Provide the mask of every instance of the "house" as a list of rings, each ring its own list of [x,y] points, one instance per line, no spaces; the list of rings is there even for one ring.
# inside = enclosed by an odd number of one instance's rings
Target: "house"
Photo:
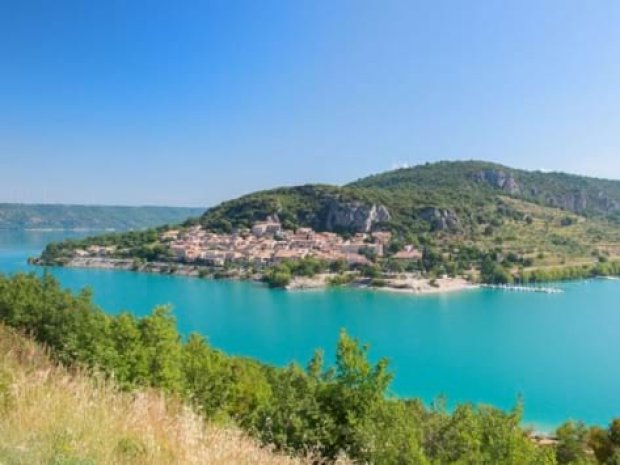
[[[392,258],[399,260],[421,260],[423,257],[423,253],[412,246],[407,244],[403,250],[396,253]]]
[[[308,255],[308,251],[303,249],[298,249],[294,250],[282,250],[276,251],[273,257],[273,261],[277,263],[288,260],[299,260],[304,258]]]
[[[340,250],[342,253],[349,254],[358,254],[361,248],[362,248],[366,245],[362,242],[346,242],[340,246]]]
[[[175,242],[170,245],[170,249],[174,255],[177,259],[181,259],[185,257],[185,254],[186,246],[184,242]]]
[[[175,240],[178,238],[179,234],[179,230],[170,230],[163,233],[162,232],[161,239],[164,240]]]
[[[391,241],[392,233],[390,232],[374,232],[373,234],[372,232],[372,237],[375,243],[379,243],[384,245],[389,243]]]
[[[274,255],[270,252],[259,252],[261,253],[251,254],[247,256],[249,257],[246,259],[250,262],[261,265],[266,265],[272,262],[273,256]]]
[[[370,261],[365,257],[359,254],[352,253],[350,254],[345,254],[344,258],[349,265],[366,265],[370,264]]]
[[[223,251],[214,251],[208,250],[210,251],[202,251],[200,254],[200,259],[204,261],[209,264],[216,266],[223,266],[226,260],[227,253]]]
[[[260,222],[253,225],[251,230],[253,235],[257,237],[262,237],[266,235],[273,235],[280,234],[282,230],[282,226],[279,222],[271,221],[267,221],[263,222]]]

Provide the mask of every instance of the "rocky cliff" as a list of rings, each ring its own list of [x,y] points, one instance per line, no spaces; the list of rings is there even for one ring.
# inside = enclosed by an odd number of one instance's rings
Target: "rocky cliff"
[[[607,214],[620,211],[620,202],[614,198],[610,193],[598,188],[593,188],[598,181],[590,178],[574,177],[558,173],[529,173],[516,170],[507,170],[499,169],[484,169],[474,173],[472,177],[475,182],[485,184],[493,188],[502,190],[510,195],[536,201],[552,207],[562,209],[579,214],[593,213],[598,214]],[[518,180],[519,172],[525,180]],[[516,176],[512,171],[517,172]]]
[[[488,169],[486,170],[482,170],[474,174],[474,178],[476,181],[485,183],[491,186],[502,190],[512,195],[517,195],[521,193],[521,188],[511,173],[505,171],[500,169]]]
[[[325,229],[332,231],[371,232],[374,226],[380,223],[386,223],[390,221],[391,216],[387,208],[383,205],[372,204],[370,205],[358,201],[346,202],[334,201],[330,203],[325,224]]]
[[[426,207],[420,211],[419,215],[421,219],[430,223],[431,229],[433,231],[454,231],[458,230],[460,226],[460,222],[458,217],[454,211],[449,209],[442,209],[434,207]]]

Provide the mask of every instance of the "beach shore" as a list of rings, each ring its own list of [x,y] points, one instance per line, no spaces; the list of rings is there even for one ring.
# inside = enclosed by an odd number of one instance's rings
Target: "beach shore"
[[[478,286],[469,282],[463,278],[456,277],[450,278],[429,279],[418,277],[413,275],[403,274],[397,278],[381,280],[381,286],[373,285],[373,281],[367,278],[358,278],[354,279],[349,283],[342,286],[363,289],[368,289],[399,293],[420,295],[425,294],[435,294],[452,292],[478,288]],[[321,289],[329,286],[330,279],[337,275],[321,274],[314,277],[295,277],[286,288],[288,290]]]
[[[378,280],[380,284],[375,280],[368,278],[356,276],[342,286],[347,287],[417,295],[440,294],[478,288],[479,286],[459,277],[452,278],[446,277],[434,279],[423,278],[413,274],[405,273],[396,276]],[[68,267],[118,270],[129,270],[140,272],[167,274],[171,274],[189,277],[208,277],[210,274],[202,273],[200,267],[192,265],[153,262],[153,263],[137,265],[132,259],[116,259],[97,257],[76,257],[64,265]],[[285,287],[290,291],[329,288],[331,280],[339,275],[324,273],[311,277],[294,277],[290,284]],[[245,279],[255,281],[259,278],[255,276],[249,277],[240,274],[227,276],[232,279]]]
[[[465,279],[460,277],[450,278],[439,278],[434,280],[419,278],[408,277],[403,279],[388,280],[386,286],[377,288],[379,290],[410,294],[436,294],[454,292],[475,289],[480,286],[471,283]]]

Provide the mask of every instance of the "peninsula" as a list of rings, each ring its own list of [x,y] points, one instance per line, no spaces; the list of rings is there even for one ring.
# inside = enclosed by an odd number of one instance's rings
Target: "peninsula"
[[[490,163],[471,161],[428,164],[369,177],[344,186],[310,185],[259,192],[226,202],[182,224],[120,234],[110,234],[50,244],[35,262],[44,265],[118,268],[209,277],[262,280],[274,287],[301,288],[341,285],[387,288],[410,292],[433,292],[466,288],[476,283],[511,284],[620,274],[620,181],[605,180],[558,173],[528,172]]]

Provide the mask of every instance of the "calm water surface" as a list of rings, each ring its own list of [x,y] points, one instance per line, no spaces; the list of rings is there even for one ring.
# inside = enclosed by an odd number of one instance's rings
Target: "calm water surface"
[[[611,417],[620,416],[620,280],[593,280],[561,285],[566,293],[554,295],[475,290],[446,295],[419,297],[370,291],[342,290],[287,292],[270,290],[254,284],[112,271],[56,268],[51,271],[67,287],[74,289],[90,286],[94,290],[96,303],[111,313],[129,310],[138,315],[147,314],[156,304],[172,304],[182,333],[198,332],[208,337],[212,344],[230,353],[252,356],[267,362],[283,365],[295,360],[305,364],[315,348],[324,348],[328,357],[332,357],[339,330],[344,327],[354,336],[370,344],[372,358],[387,357],[396,376],[392,387],[393,393],[402,396],[418,396],[429,402],[442,393],[451,403],[469,401],[511,408],[520,394],[524,398],[526,422],[547,430],[570,417],[604,425]],[[26,264],[26,257],[37,254],[46,242],[81,233],[51,232],[0,232],[0,272],[31,271],[37,269]]]

